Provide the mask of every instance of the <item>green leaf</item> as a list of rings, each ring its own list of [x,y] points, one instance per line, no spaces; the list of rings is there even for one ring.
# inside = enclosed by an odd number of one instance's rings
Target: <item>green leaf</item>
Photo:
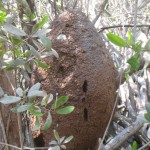
[[[41,83],[38,82],[32,86],[29,90],[28,92],[34,91],[35,90],[39,90],[41,86]]]
[[[56,130],[52,131],[54,132],[54,136],[57,141],[59,142],[60,141],[60,137],[57,131]]]
[[[31,97],[35,97],[40,96],[38,97],[43,97],[47,94],[46,93],[45,91],[33,90],[31,91],[29,91],[27,96],[30,98]]]
[[[137,146],[137,142],[135,140],[132,145],[132,150],[138,150]]]
[[[132,72],[133,71],[135,71],[139,69],[140,63],[140,56],[138,53],[134,55],[127,61],[130,65],[131,67]]]
[[[51,108],[54,109],[56,109],[64,104],[69,100],[68,96],[62,96],[57,99],[56,100],[54,104],[53,104]]]
[[[17,95],[21,97],[23,96],[23,92],[22,88],[18,87],[16,90]]]
[[[48,15],[44,16],[40,22],[34,25],[32,29],[32,33],[34,33],[40,29],[42,26],[43,28],[43,26],[48,20],[48,16],[46,16]]]
[[[150,103],[146,103],[145,106],[145,108],[149,115],[150,113]]]
[[[41,111],[40,107],[36,106],[34,106],[32,105],[29,110],[29,112],[33,115],[39,116],[40,117],[44,115],[42,114]]]
[[[58,109],[56,111],[57,114],[65,115],[70,113],[76,108],[73,106],[66,106],[66,107]]]
[[[42,130],[47,130],[49,127],[50,129],[50,127],[52,123],[52,117],[50,113],[50,112],[49,110],[48,115],[46,121],[43,127],[42,126]]]
[[[0,86],[0,96],[3,96],[4,94],[4,92],[2,88]]]
[[[127,44],[130,45],[134,45],[135,41],[135,39],[133,35],[129,30],[127,33]]]
[[[132,49],[136,52],[140,52],[144,49],[142,47],[142,43],[143,42],[139,41],[138,42],[137,41],[135,45],[132,45]]]
[[[60,150],[60,147],[58,146],[53,146],[55,147],[51,147],[47,150]]]
[[[149,121],[150,123],[150,114],[146,113],[144,115],[145,119]]]
[[[34,33],[32,37],[39,37],[45,35],[51,31],[50,29],[40,29],[42,30],[38,30],[35,34]]]
[[[4,12],[0,10],[0,25],[2,25],[2,24],[6,19],[6,12]]]
[[[39,130],[40,126],[39,116],[38,118],[36,115],[36,121],[34,126],[32,130],[33,131]]]
[[[25,104],[23,105],[22,105],[17,108],[17,112],[20,112],[18,113],[23,112],[29,109],[31,105],[32,104]]]
[[[41,62],[43,61],[34,60],[34,61],[37,66],[45,69],[49,69],[51,67],[45,63]]]
[[[73,136],[70,136],[66,138],[63,143],[65,144],[70,142],[73,138]]]
[[[50,50],[52,46],[52,43],[50,39],[43,35],[44,36],[40,36],[40,39],[42,43],[47,50]]]
[[[150,50],[150,40],[148,40],[144,48],[146,50]]]
[[[117,35],[110,33],[109,34],[108,32],[107,37],[109,40],[109,41],[118,46],[122,47],[126,47],[127,45],[124,39],[123,39]]]
[[[4,104],[10,104],[19,102],[21,99],[20,97],[12,96],[4,96],[4,97],[0,99],[0,102]]]
[[[54,56],[53,55],[57,58],[59,58],[59,56],[57,52],[53,49],[50,50],[50,51],[42,53],[42,54],[41,58],[45,58],[50,56]]]
[[[22,30],[18,28],[17,28],[14,26],[10,24],[6,24],[6,22],[3,26],[4,29],[10,33],[17,36],[26,36],[27,34]]]
[[[30,49],[29,53],[36,57],[36,58],[40,59],[41,58],[41,54],[32,46],[28,44],[28,45]]]
[[[45,106],[46,108],[47,104],[49,104],[53,99],[53,95],[51,94],[46,95],[44,98],[43,98],[41,102],[41,106]]]

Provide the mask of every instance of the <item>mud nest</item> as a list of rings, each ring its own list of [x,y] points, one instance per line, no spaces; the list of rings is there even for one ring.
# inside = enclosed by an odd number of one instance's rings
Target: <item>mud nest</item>
[[[36,73],[35,78],[36,82],[42,82],[42,87],[47,93],[51,93],[55,95],[57,92],[60,96],[65,95],[69,96],[69,101],[68,103],[75,106],[74,112],[69,115],[63,116],[53,114],[53,126],[47,131],[42,133],[45,145],[49,145],[48,144],[53,138],[53,127],[57,130],[61,136],[73,135],[74,137],[73,141],[68,144],[67,147],[68,150],[88,150],[88,148],[93,149],[93,147],[97,138],[102,137],[111,114],[116,94],[116,81],[115,83],[116,75],[116,71],[108,51],[105,47],[103,42],[96,30],[92,24],[83,13],[69,11],[71,12],[63,12],[58,18],[54,20],[52,24],[52,28],[51,32],[49,36],[52,40],[52,46],[58,53],[60,58],[50,57],[43,60],[52,67],[46,70],[39,68]],[[60,34],[65,36],[67,38],[61,39],[57,38]]]

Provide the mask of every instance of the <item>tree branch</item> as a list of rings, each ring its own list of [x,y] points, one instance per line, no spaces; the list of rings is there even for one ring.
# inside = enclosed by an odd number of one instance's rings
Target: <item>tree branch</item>
[[[113,28],[126,27],[134,27],[134,25],[115,25],[113,26],[103,27],[97,32],[101,32],[105,30]],[[136,27],[150,27],[150,25],[136,25]]]

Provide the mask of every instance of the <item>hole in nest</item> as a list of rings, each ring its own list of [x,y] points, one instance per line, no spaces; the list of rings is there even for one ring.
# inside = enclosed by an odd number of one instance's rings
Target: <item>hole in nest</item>
[[[82,102],[85,102],[85,98],[86,97],[82,98]]]
[[[71,25],[67,24],[64,26],[68,27]]]
[[[85,80],[82,87],[84,93],[85,92],[86,93],[88,89],[88,85],[87,80]]]
[[[87,108],[84,108],[84,121],[88,121],[88,112]]]
[[[34,143],[36,147],[44,147],[45,145],[44,139],[43,138],[43,134],[41,134],[43,133],[39,134],[39,136],[35,138],[34,139]]]

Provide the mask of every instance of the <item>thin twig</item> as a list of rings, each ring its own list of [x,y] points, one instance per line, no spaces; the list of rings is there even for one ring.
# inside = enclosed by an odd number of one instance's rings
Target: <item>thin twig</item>
[[[1,145],[5,145],[16,149],[20,150],[22,149],[18,147],[10,144],[5,144],[7,143],[0,142]]]
[[[149,147],[150,142],[149,140],[149,142],[145,144],[145,145],[138,149],[139,150],[144,150],[144,147],[145,149],[148,145]]]
[[[6,134],[4,125],[2,115],[1,109],[0,111],[0,123],[2,130],[4,140],[7,145],[7,143],[8,143]],[[9,150],[8,146],[6,145],[6,149]]]
[[[113,28],[126,27],[134,27],[134,25],[130,25],[132,24],[128,25],[115,25],[106,27],[102,27],[98,32],[101,32],[105,30]],[[150,27],[150,25],[136,25],[136,27]]]
[[[38,149],[36,150],[48,149],[50,147],[33,147],[35,148],[31,147],[27,147],[25,146],[22,148],[31,150],[35,150]],[[21,150],[21,148],[10,144],[5,144],[7,143],[0,142],[1,145],[5,145],[16,149],[19,150]]]

